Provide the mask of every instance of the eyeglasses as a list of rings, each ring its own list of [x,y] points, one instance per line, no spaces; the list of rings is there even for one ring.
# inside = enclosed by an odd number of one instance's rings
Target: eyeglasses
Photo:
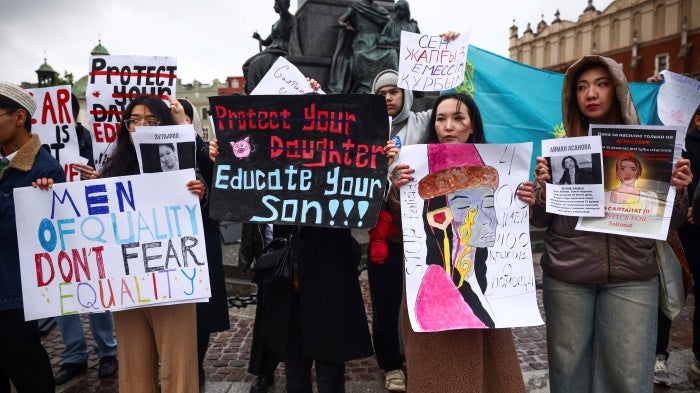
[[[6,115],[12,114],[16,112],[16,110],[11,110],[13,111],[9,111],[2,114],[0,114],[0,117],[2,117]]]
[[[155,119],[128,119],[123,122],[130,131],[134,131],[137,125],[156,126],[160,125],[160,121]]]

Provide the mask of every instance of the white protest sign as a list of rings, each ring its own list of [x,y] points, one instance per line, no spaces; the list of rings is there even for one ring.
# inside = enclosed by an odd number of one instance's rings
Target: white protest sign
[[[571,216],[604,217],[604,194],[602,167],[602,148],[600,136],[588,136],[586,137],[562,138],[542,140],[542,155],[547,160],[550,170],[550,179],[546,188],[546,212],[551,213]]]
[[[668,126],[680,126],[687,127],[700,102],[700,81],[693,79],[665,70],[660,73],[664,78],[664,83],[660,86],[657,98],[658,115],[661,121]]]
[[[137,126],[132,136],[136,151],[141,173],[150,173],[171,171],[191,168],[195,168],[196,160],[196,144],[195,140],[196,132],[192,123],[182,125],[158,126],[157,127]]]
[[[285,58],[280,56],[271,67],[252,92],[251,95],[296,95],[312,93],[326,94],[322,90],[314,91],[310,86],[309,82],[303,74],[290,62]]]
[[[462,34],[457,38],[449,42],[438,35],[429,35],[402,31],[401,35],[399,68],[398,73],[398,87],[415,91],[439,91],[454,88],[463,82],[466,68],[469,33]]]
[[[71,99],[71,89],[70,85],[27,89],[34,99],[37,109],[32,118],[32,133],[38,135],[43,145],[59,162],[63,166],[67,181],[80,181],[80,174],[71,164],[78,163],[86,164],[88,160],[80,156],[79,145],[73,117]]]
[[[148,56],[90,56],[89,76],[86,97],[91,135],[93,143],[93,152],[96,169],[100,170],[111,151],[110,145],[115,142],[121,125],[123,112],[132,99],[143,94],[155,96],[167,101],[165,95],[176,96],[177,71],[176,58],[170,57]]]
[[[406,296],[410,320],[414,331],[439,331],[472,328],[497,328],[540,325],[542,321],[538,310],[530,241],[529,218],[529,206],[518,199],[516,192],[518,185],[528,179],[533,143],[508,145],[488,144],[441,144],[404,146],[399,158],[401,163],[408,164],[414,169],[413,180],[400,188],[405,265]]]
[[[29,187],[15,189],[16,219],[21,271],[25,319],[29,320],[75,313],[89,313],[152,306],[161,304],[205,301],[211,294],[199,199],[185,187],[186,182],[195,178],[194,169],[179,171],[56,184],[48,192]]]

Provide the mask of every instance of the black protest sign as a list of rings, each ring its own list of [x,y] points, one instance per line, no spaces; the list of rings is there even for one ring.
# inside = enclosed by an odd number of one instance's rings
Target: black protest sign
[[[350,228],[371,228],[376,223],[386,186],[387,160],[383,148],[387,140],[388,116],[384,99],[375,95],[314,95],[295,96],[247,96],[211,97],[210,101],[219,147],[211,193],[210,214],[212,218],[228,221]]]

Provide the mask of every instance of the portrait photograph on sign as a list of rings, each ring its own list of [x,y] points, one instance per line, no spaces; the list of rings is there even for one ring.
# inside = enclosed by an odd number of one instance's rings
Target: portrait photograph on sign
[[[195,168],[196,156],[196,147],[195,138],[196,132],[192,124],[150,127],[146,126],[137,126],[136,131],[131,134],[136,150],[141,173],[152,173],[173,171],[184,169]]]

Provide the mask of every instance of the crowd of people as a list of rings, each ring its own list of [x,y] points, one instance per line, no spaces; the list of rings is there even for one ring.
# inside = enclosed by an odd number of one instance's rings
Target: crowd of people
[[[376,74],[370,92],[383,96],[393,125],[384,150],[389,161],[388,188],[377,225],[369,231],[368,274],[373,311],[370,335],[357,273],[362,251],[348,229],[246,224],[239,255],[242,264],[253,265],[272,238],[293,238],[298,263],[294,282],[260,283],[249,372],[257,376],[250,392],[266,392],[274,382],[274,369],[283,362],[288,393],[312,392],[312,366],[319,393],[345,392],[345,361],[376,355],[379,366],[385,373],[385,388],[392,392],[526,392],[510,329],[496,328],[487,310],[472,307],[484,329],[461,329],[427,333],[414,331],[409,321],[404,276],[400,188],[414,179],[414,170],[406,163],[394,163],[402,146],[414,144],[487,144],[477,101],[459,92],[440,95],[429,112],[411,113],[413,92],[397,87],[398,73],[390,69]],[[538,156],[532,181],[523,178],[514,195],[529,208],[530,225],[545,229],[542,261],[550,392],[651,392],[654,382],[665,383],[662,373],[668,356],[668,323],[659,322],[659,272],[654,239],[576,230],[577,218],[546,212],[546,203],[553,181],[548,160]],[[120,392],[198,392],[205,378],[203,362],[211,333],[229,329],[229,323],[217,221],[210,219],[207,199],[219,150],[216,140],[207,142],[196,136],[196,177],[182,184],[201,201],[212,295],[210,302],[161,305],[89,315],[100,359],[100,378],[118,373]],[[87,352],[81,320],[76,314],[57,318],[66,346],[63,365],[54,375],[46,352],[42,346],[36,321],[24,321],[13,189],[31,185],[45,190],[65,179],[63,169],[31,132],[31,116],[37,108],[32,97],[22,88],[5,82],[0,83],[0,262],[0,392],[10,392],[10,382],[18,392],[53,392],[58,385],[85,371]],[[575,62],[567,69],[562,90],[562,111],[567,137],[586,136],[590,124],[635,125],[640,122],[620,65],[607,57],[588,55]],[[82,180],[140,174],[132,135],[138,126],[188,124],[201,131],[201,122],[189,101],[138,96],[126,106],[115,148],[99,173],[89,164],[78,165]],[[670,227],[679,233],[694,275],[700,270],[696,244],[698,207],[693,208],[696,185],[691,169],[697,169],[700,107],[687,131],[685,156],[673,164],[670,183],[676,190]],[[651,199],[634,186],[642,171],[640,160],[627,158],[615,163],[620,186],[605,196],[616,204]],[[585,184],[587,172],[570,155],[560,162],[565,173],[556,184]],[[463,272],[432,264],[429,270],[448,274],[466,300],[482,289],[463,282]],[[454,184],[425,198],[445,198],[446,194],[472,188],[495,188],[487,180],[472,184]],[[161,145],[163,172],[178,166],[174,146]],[[478,251],[485,245],[469,242],[472,261],[484,268]],[[692,352],[700,359],[700,338],[695,339]],[[696,312],[694,334],[700,334],[700,316]],[[448,42],[459,35],[449,31],[442,35]],[[689,369],[700,375],[699,359]],[[283,15],[289,2],[276,2]],[[477,209],[463,201],[457,209]],[[696,306],[700,294],[695,287]]]

